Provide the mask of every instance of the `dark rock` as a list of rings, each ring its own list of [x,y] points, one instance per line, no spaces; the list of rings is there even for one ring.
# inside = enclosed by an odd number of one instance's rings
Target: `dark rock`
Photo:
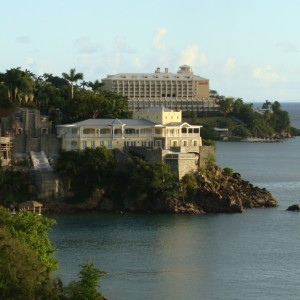
[[[294,204],[290,206],[287,208],[287,211],[300,211],[300,205],[298,204]]]

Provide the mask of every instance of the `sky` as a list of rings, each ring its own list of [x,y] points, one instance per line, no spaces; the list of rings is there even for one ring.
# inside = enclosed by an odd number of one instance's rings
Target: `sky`
[[[23,70],[28,69],[36,75],[47,73],[59,76],[64,72],[68,73],[71,68],[76,68],[76,72],[83,72],[85,81],[101,80],[109,75],[120,73],[153,73],[157,67],[168,68],[169,72],[176,73],[180,65],[187,64],[191,66],[195,74],[209,79],[210,88],[227,97],[240,97],[246,102],[260,102],[266,100],[284,102],[300,102],[300,0],[150,0],[23,0],[0,0],[0,73],[19,66]]]

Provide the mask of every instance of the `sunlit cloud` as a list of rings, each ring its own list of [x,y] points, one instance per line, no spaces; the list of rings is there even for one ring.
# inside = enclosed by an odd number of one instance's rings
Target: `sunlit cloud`
[[[198,66],[202,66],[206,64],[207,62],[207,57],[205,53],[201,52],[198,45],[194,44],[194,45],[189,46],[182,51],[181,53],[180,64],[186,64],[194,67]]]
[[[165,50],[166,49],[166,45],[164,39],[167,33],[167,29],[164,27],[159,27],[154,34],[152,41],[152,43],[155,49],[161,50]]]
[[[142,63],[140,58],[139,57],[135,57],[134,59],[133,57],[132,63],[133,67],[140,68],[142,67]]]
[[[268,86],[273,83],[280,82],[284,82],[285,80],[284,76],[280,75],[279,74],[272,65],[268,65],[264,67],[256,67],[252,70],[252,74],[254,78],[258,79],[263,86]]]
[[[16,38],[16,41],[19,43],[24,43],[25,44],[30,43],[31,40],[30,39],[28,36],[20,36]]]
[[[228,74],[226,75],[232,74],[233,70],[234,71],[236,67],[236,59],[232,57],[229,57],[224,64],[222,68],[223,73]]]
[[[75,41],[75,45],[78,49],[81,54],[92,54],[97,52],[98,48],[96,44],[94,43],[90,37],[82,37]]]
[[[27,57],[26,60],[26,64],[29,68],[30,67],[34,65],[34,59],[31,57]]]
[[[116,52],[117,51],[121,53],[124,53],[131,54],[136,52],[135,49],[129,46],[125,38],[125,37],[118,35],[115,39]]]
[[[281,51],[291,53],[295,53],[299,52],[299,48],[295,43],[287,42],[280,42],[276,44],[276,48],[277,46]]]

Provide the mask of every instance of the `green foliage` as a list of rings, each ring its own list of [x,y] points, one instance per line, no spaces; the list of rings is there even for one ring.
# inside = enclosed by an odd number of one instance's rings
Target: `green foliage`
[[[138,210],[142,210],[142,211],[153,208],[156,203],[160,203],[169,196],[174,195],[178,190],[178,180],[176,174],[170,171],[166,164],[162,163],[151,164],[138,157],[130,157],[122,169],[116,168],[106,195],[115,201],[121,211],[128,203],[133,205]]]
[[[180,184],[182,188],[183,194],[185,196],[192,197],[194,193],[194,191],[198,186],[197,180],[194,173],[190,172],[186,174],[185,174],[182,179],[181,178]]]
[[[214,127],[209,125],[205,125],[202,129],[201,127],[201,136],[203,140],[212,140],[216,141],[221,139],[220,138],[218,134],[214,129]]]
[[[216,165],[216,159],[214,154],[212,153],[210,153],[206,159],[206,169],[208,170],[212,170]]]
[[[0,208],[0,224],[5,225],[9,230],[12,236],[20,241],[25,245],[38,257],[44,268],[40,268],[42,273],[49,274],[57,268],[57,263],[53,256],[54,250],[48,237],[48,232],[53,224],[55,223],[54,220],[29,212],[20,212],[14,217],[8,215],[4,208]]]
[[[229,112],[230,113],[232,111],[234,102],[234,98],[230,97],[228,97],[228,98],[220,100],[219,103],[221,112],[223,112],[225,117],[226,118]]]
[[[35,195],[29,188],[30,185],[29,174],[23,172],[12,168],[4,169],[0,167],[0,203],[7,206],[11,204],[17,203],[21,201],[31,200]]]
[[[125,118],[129,115],[128,108],[128,99],[124,97],[101,89],[102,85],[98,80],[88,83],[83,80],[83,73],[76,73],[75,68],[71,69],[69,73],[63,73],[61,77],[46,73],[39,77],[27,70],[24,71],[19,67],[8,70],[4,73],[0,73],[0,105],[3,107],[13,107],[17,106],[32,107],[39,109],[44,114],[55,111],[58,107],[63,113],[63,117],[62,122],[68,123],[90,118]],[[56,125],[59,121],[56,116],[52,113],[52,119]],[[80,86],[75,83],[82,80]],[[87,86],[92,89],[86,89]]]
[[[61,292],[59,286],[61,286],[60,281],[52,279],[50,275],[57,265],[53,255],[53,249],[47,235],[49,228],[53,223],[53,221],[43,217],[30,213],[19,213],[14,216],[1,206],[0,209],[0,299],[26,299],[58,299]]]
[[[202,143],[203,146],[214,146],[212,147],[216,148],[216,142],[213,140],[203,140]]]
[[[62,151],[55,167],[55,171],[59,173],[61,177],[69,178],[70,181],[69,188],[74,191],[76,196],[74,200],[84,201],[96,188],[103,188],[107,187],[108,182],[115,164],[112,152],[104,147],[100,147],[95,149],[87,148],[83,151]]]
[[[232,175],[234,171],[232,168],[226,167],[223,169],[223,173],[228,176],[232,176]]]
[[[251,135],[249,130],[244,126],[243,125],[239,125],[235,127],[234,128],[232,132],[232,135],[235,136],[244,138],[249,136]]]
[[[100,300],[104,299],[102,295],[98,290],[99,284],[99,280],[105,273],[97,268],[91,263],[86,263],[82,268],[78,276],[80,280],[72,282],[66,287],[66,293],[67,299],[76,300]]]
[[[20,240],[13,238],[8,230],[4,228],[0,228],[0,299],[35,299],[39,289],[39,287],[46,279],[44,275],[40,270],[43,265],[39,260]]]

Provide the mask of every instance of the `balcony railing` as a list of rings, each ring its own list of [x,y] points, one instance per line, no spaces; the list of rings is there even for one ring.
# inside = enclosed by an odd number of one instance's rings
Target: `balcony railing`
[[[136,133],[128,134],[130,133],[118,134],[114,134],[108,133],[110,134],[83,134],[79,135],[71,134],[65,134],[58,137],[76,138],[80,138],[78,137],[85,138],[135,138],[146,138],[157,137],[163,138],[167,137],[180,138],[186,138],[199,137],[201,133],[166,133],[168,134],[162,133],[153,133],[155,134],[149,133],[139,133],[141,134]]]

